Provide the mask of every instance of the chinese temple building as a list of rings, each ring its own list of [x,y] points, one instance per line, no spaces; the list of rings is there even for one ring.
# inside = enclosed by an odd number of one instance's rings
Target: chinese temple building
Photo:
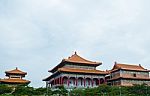
[[[140,64],[138,65],[122,64],[118,64],[120,63],[115,62],[113,69],[111,70],[109,75],[110,77],[110,79],[106,80],[109,82],[106,82],[110,85],[117,86],[133,86],[135,84],[148,84],[146,85],[150,86],[150,81],[149,74],[150,70],[144,69]]]
[[[12,85],[21,84],[28,84],[31,82],[22,78],[26,77],[24,76],[28,74],[27,73],[22,71],[17,68],[16,69],[8,71],[5,72],[5,73],[8,78],[0,79],[0,84],[12,84],[10,85],[14,84]]]
[[[69,59],[64,59],[56,66],[52,69],[47,72],[49,72],[53,73],[50,76],[42,80],[45,81],[46,81],[46,85],[51,87],[52,88],[57,88],[58,86],[62,86],[62,85],[66,88],[80,88],[95,87],[101,84],[106,83],[105,80],[105,75],[109,72],[98,70],[95,68],[103,63],[99,62],[95,62],[88,60],[85,59],[81,57],[75,52],[75,54],[70,57],[67,58]]]
[[[113,86],[132,86],[136,84],[148,84],[146,85],[150,86],[150,79],[149,74],[150,70],[148,70],[144,68],[139,64],[140,65],[128,64],[123,64],[115,62],[115,63],[112,69],[104,71],[98,70],[95,68],[103,63],[101,62],[95,62],[88,60],[85,59],[81,57],[75,52],[75,54],[70,57],[66,58],[68,59],[63,59],[59,64],[52,69],[48,71],[52,73],[53,74],[49,76],[46,78],[42,80],[45,81],[47,87],[56,88],[63,85],[64,87],[69,89],[72,88],[79,88],[96,87],[100,85],[101,84],[105,84],[103,83]]]

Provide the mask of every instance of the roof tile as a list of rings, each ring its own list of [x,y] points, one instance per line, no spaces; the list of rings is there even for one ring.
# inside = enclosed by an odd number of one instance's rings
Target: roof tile
[[[88,60],[87,60],[83,58],[78,55],[77,55],[76,51],[75,54],[70,57],[67,58],[69,59],[64,59],[64,61],[70,62],[79,63],[92,64],[99,64],[100,66],[101,62],[95,62]]]
[[[107,74],[109,73],[105,71],[95,70],[86,69],[72,68],[59,68],[58,71],[67,72],[81,73],[86,73],[99,74]]]
[[[4,72],[6,73],[11,74],[19,74],[26,75],[27,73],[20,70],[16,67],[16,69],[8,71]]]
[[[11,83],[30,83],[30,81],[22,79],[11,79],[7,78],[9,79],[1,79],[0,82]]]
[[[138,65],[132,65],[134,64],[130,65],[132,64],[127,64],[115,63],[115,64],[112,70],[121,69],[132,70],[145,71],[148,69],[144,69],[140,64]]]

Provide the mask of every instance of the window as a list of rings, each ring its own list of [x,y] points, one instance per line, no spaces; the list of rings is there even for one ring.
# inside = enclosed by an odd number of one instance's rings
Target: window
[[[19,77],[10,77],[13,78],[21,78]]]
[[[136,77],[136,74],[134,72],[133,77]]]

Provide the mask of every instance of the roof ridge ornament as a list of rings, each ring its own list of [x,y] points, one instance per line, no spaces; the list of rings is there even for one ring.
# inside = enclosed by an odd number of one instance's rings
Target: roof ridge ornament
[[[75,55],[77,55],[77,52],[75,50]]]

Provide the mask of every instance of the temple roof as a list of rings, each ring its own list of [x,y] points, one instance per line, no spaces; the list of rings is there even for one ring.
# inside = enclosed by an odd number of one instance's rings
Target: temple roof
[[[82,65],[80,64],[85,65],[97,66],[102,64],[102,62],[95,62],[88,60],[87,60],[80,56],[75,52],[75,54],[74,54],[70,57],[66,58],[68,59],[63,59],[60,64],[59,64],[56,66],[51,70],[49,70],[49,72],[53,72],[57,70],[59,67],[60,69],[60,65],[62,67],[64,64],[64,62],[70,62],[75,64],[79,64]]]
[[[7,74],[15,74],[26,75],[27,73],[20,70],[16,67],[16,69],[4,72]]]
[[[84,69],[74,68],[59,68],[58,71],[65,72],[78,73],[87,73],[91,74],[89,73],[94,74],[109,74],[105,71],[95,70],[88,69]]]
[[[109,74],[109,72],[107,71],[95,70],[97,69],[93,70],[95,69],[86,69],[72,68],[67,68],[69,67],[65,68],[67,67],[61,67],[63,68],[58,68],[57,72],[55,74],[58,72],[62,72],[75,73],[80,73],[87,74],[91,74],[104,75]],[[52,78],[54,74],[51,75],[43,79],[43,81],[47,81],[51,78]]]
[[[121,69],[128,70],[142,71],[148,71],[148,70],[143,68],[139,63],[139,65],[129,64],[123,64],[115,62],[115,64],[112,70],[112,71],[115,70]]]
[[[63,59],[64,61],[69,62],[77,63],[88,64],[95,64],[98,65],[96,64],[100,65],[102,63],[100,62],[94,62],[89,60],[83,59],[85,58],[78,56],[80,55],[77,55],[76,51],[75,54],[70,57],[67,58],[69,59]]]
[[[0,79],[0,82],[3,83],[9,83],[22,84],[26,84],[30,83],[30,81],[22,79],[17,79],[19,78],[13,79],[8,79],[10,78],[6,79]]]

